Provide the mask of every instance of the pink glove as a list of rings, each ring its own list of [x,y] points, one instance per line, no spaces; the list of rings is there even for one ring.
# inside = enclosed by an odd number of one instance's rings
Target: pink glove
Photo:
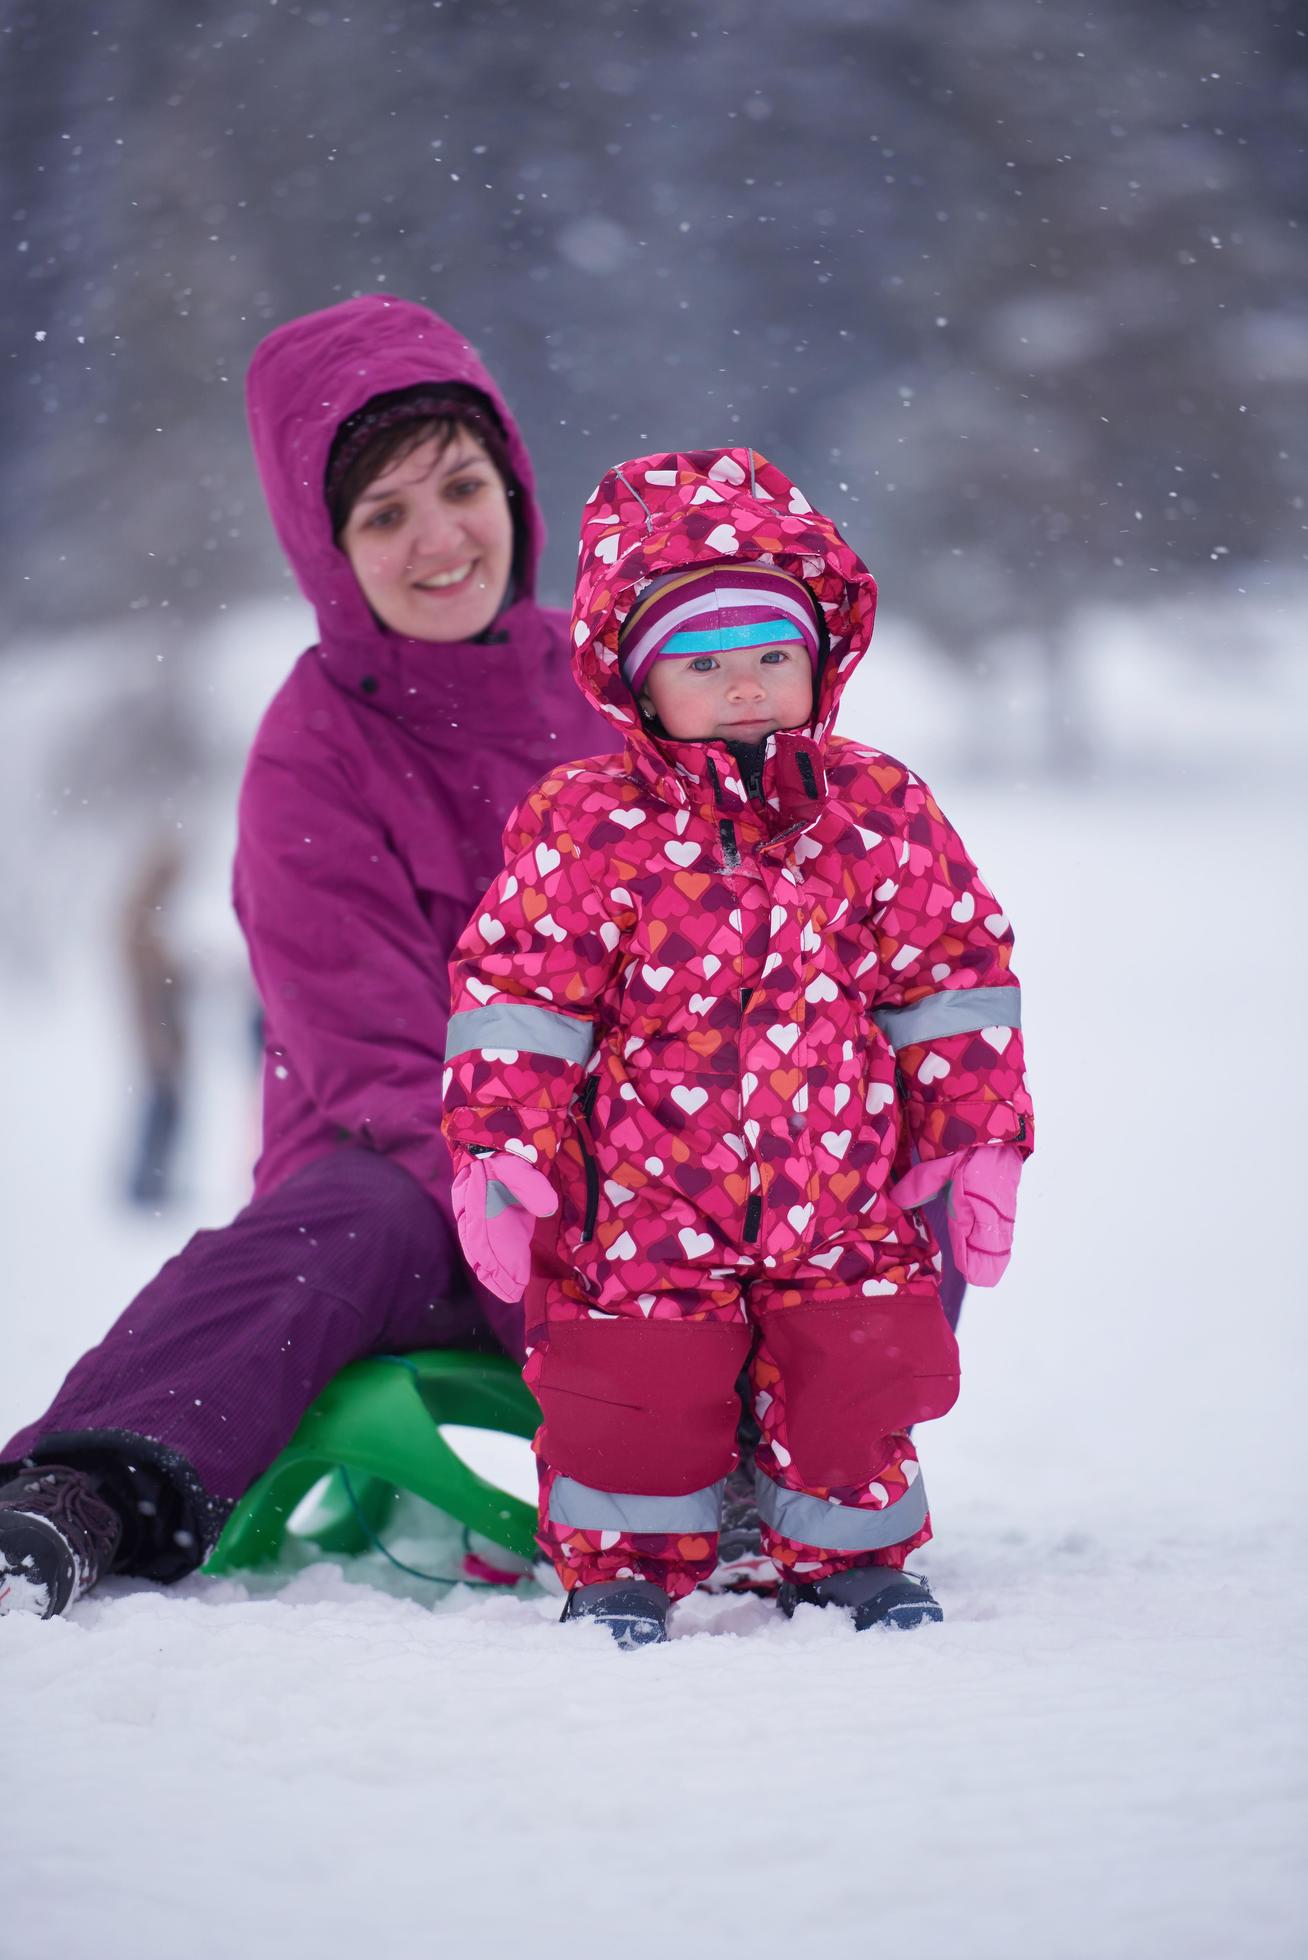
[[[945,1191],[951,1249],[960,1272],[969,1283],[987,1287],[997,1284],[1008,1264],[1011,1253],[1017,1189],[1023,1159],[1012,1144],[977,1145],[946,1157],[919,1162],[891,1188],[891,1195],[904,1209],[919,1206],[941,1191]]]
[[[556,1212],[559,1200],[547,1177],[523,1159],[506,1152],[475,1154],[460,1151],[452,1188],[456,1225],[465,1257],[479,1281],[500,1298],[514,1303],[522,1298],[530,1272],[530,1245],[535,1222]]]

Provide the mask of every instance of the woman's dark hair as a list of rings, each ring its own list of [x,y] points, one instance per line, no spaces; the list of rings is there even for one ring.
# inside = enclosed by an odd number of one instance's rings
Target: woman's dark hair
[[[514,575],[516,579],[523,540],[519,512],[519,489],[509,461],[503,424],[487,396],[463,383],[430,383],[374,397],[338,427],[325,469],[324,490],[334,538],[338,543],[357,499],[382,472],[434,437],[443,452],[461,428],[479,441],[504,484],[513,511],[515,535]]]

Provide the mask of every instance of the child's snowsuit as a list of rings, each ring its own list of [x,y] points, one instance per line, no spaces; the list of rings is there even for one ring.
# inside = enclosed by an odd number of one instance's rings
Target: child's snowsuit
[[[625,753],[556,768],[528,797],[506,830],[506,868],[467,928],[454,957],[444,1128],[451,1145],[514,1150],[550,1171],[561,1210],[537,1229],[527,1314],[528,1380],[540,1401],[541,1540],[569,1586],[638,1573],[682,1595],[713,1568],[720,1486],[734,1463],[737,1376],[747,1359],[763,1438],[756,1461],[765,1547],[780,1566],[809,1580],[863,1562],[897,1564],[931,1533],[909,1425],[947,1412],[957,1394],[957,1346],[938,1304],[934,1246],[924,1225],[887,1195],[896,1168],[983,1142],[1032,1143],[1009,924],[924,784],[898,761],[831,733],[841,690],[870,640],[877,588],[859,559],[777,468],[746,449],[652,456],[608,473],[585,509],[573,629],[579,684],[624,731]],[[755,783],[724,744],[653,738],[615,664],[619,628],[642,584],[660,571],[732,558],[769,561],[807,581],[828,631],[812,725],[769,737]]]

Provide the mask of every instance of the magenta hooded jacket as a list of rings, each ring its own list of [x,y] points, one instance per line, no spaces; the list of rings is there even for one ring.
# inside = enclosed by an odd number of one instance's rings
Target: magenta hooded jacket
[[[500,868],[502,824],[532,783],[558,762],[612,749],[613,735],[579,695],[571,677],[566,615],[537,605],[533,585],[544,535],[527,450],[494,383],[463,335],[421,306],[373,294],[294,321],[273,332],[256,350],[248,377],[248,403],[255,454],[278,537],[318,618],[319,642],[304,653],[268,709],[252,747],[240,799],[233,896],[266,1014],[262,1151],[255,1174],[256,1193],[265,1192],[315,1157],[351,1141],[393,1156],[430,1190],[449,1216],[450,1161],[439,1131],[450,956],[473,905]],[[524,538],[520,587],[487,633],[473,643],[430,643],[395,636],[375,620],[332,533],[322,487],[335,429],[373,396],[421,383],[453,381],[481,389],[504,423]]]

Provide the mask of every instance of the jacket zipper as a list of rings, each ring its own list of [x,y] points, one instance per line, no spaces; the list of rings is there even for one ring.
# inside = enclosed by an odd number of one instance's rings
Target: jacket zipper
[[[728,871],[739,867],[741,859],[734,823],[723,819],[719,825],[724,865]],[[749,1244],[757,1241],[761,1229],[762,1197],[756,1193],[748,1197],[745,1212],[742,1241]],[[761,768],[745,777],[746,794],[750,797],[762,794]],[[753,989],[749,987],[741,987],[739,995],[742,1020],[747,1010]]]
[[[761,756],[752,760],[748,772],[742,772],[744,786],[747,797],[751,800],[763,801],[763,768]]]
[[[583,1160],[586,1191],[586,1199],[581,1242],[585,1243],[593,1238],[596,1226],[599,1202],[600,1182],[598,1165],[592,1149],[593,1136],[591,1121],[599,1087],[598,1076],[590,1076],[582,1087],[577,1096],[577,1114],[583,1120],[577,1124],[577,1134]]]

